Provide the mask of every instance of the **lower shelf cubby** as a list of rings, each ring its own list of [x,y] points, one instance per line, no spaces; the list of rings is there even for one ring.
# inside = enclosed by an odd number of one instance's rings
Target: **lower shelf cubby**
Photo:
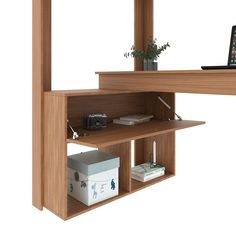
[[[175,150],[174,146],[175,132],[171,132],[152,137],[141,139],[135,140],[135,147],[136,151],[134,152],[135,164],[143,163],[149,161],[150,152],[152,152],[152,143],[154,139],[158,144],[157,153],[159,164],[165,166],[166,170],[165,175],[153,179],[146,182],[142,182],[135,180],[131,178],[131,142],[126,142],[121,144],[113,145],[99,149],[101,150],[120,157],[119,180],[119,195],[100,202],[90,206],[88,206],[77,200],[67,195],[67,217],[68,219],[104,205],[125,196],[140,190],[144,188],[160,182],[165,180],[175,175]],[[169,146],[166,149],[166,143]]]
[[[121,144],[113,145],[107,147],[101,148],[99,150],[113,155],[119,157],[120,161],[119,174],[119,193],[118,195],[89,206],[88,206],[77,200],[68,195],[67,196],[67,218],[71,218],[72,217],[86,212],[93,209],[101,206],[108,203],[125,196],[131,192],[131,180],[130,176],[131,170],[131,151],[130,142],[126,142]]]
[[[121,198],[145,188],[160,182],[172,177],[175,175],[167,172],[164,176],[158,177],[152,180],[146,182],[142,182],[132,179],[131,180],[131,191],[129,192],[122,190],[118,193],[120,194],[116,196],[100,202],[90,206],[88,206],[77,200],[68,195],[67,198],[67,219],[69,219],[76,216],[104,205],[109,203],[120,198]]]

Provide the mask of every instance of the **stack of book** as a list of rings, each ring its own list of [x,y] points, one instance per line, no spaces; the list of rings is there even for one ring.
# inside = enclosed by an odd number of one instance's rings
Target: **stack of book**
[[[145,182],[152,179],[156,178],[165,174],[165,167],[160,165],[155,165],[155,167],[152,166],[150,162],[148,163],[144,163],[136,166],[132,168],[131,173],[132,178],[139,181],[144,182]]]
[[[154,117],[153,115],[137,114],[133,115],[131,115],[118,118],[119,119],[115,119],[114,118],[113,123],[117,124],[128,125],[133,125],[146,122],[150,121],[150,119]]]

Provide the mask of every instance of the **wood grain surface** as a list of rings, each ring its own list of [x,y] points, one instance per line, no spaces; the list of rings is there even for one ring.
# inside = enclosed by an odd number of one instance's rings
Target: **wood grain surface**
[[[123,143],[114,145],[102,148],[99,149],[110,154],[120,157],[119,180],[119,191],[122,192],[124,191],[129,192],[131,191],[131,147],[131,143],[129,142],[125,142]]]
[[[119,125],[110,123],[107,128],[101,130],[95,131],[85,131],[88,135],[75,140],[68,138],[67,141],[69,143],[74,143],[88,146],[98,148],[100,148],[125,142],[132,140],[140,139],[158,135],[175,131],[181,129],[187,128],[203,124],[206,122],[198,121],[173,121],[175,120],[169,121],[164,121],[152,120],[152,121],[145,123],[132,126]]]
[[[132,184],[131,182],[132,189],[132,193],[143,189],[152,185],[156,184],[169,178],[174,177],[174,174],[173,174],[166,172],[165,175],[159,177],[148,181],[146,182],[142,182],[132,179]]]
[[[66,112],[67,104],[66,97],[45,95],[44,116],[44,182],[44,206],[65,220],[67,216],[67,146],[66,142],[67,128],[67,110]]]
[[[45,92],[45,94],[48,94],[58,96],[76,97],[86,96],[107,95],[129,94],[140,93],[140,91],[136,91],[132,90],[128,91],[129,90],[112,90],[94,89],[88,89],[78,90],[74,89],[76,90],[54,90],[49,92]]]
[[[173,93],[148,93],[146,96],[146,110],[147,114],[154,114],[156,118],[156,119],[164,121],[169,120],[169,119],[174,120],[175,118],[174,113],[172,112],[168,109],[157,99],[158,97],[159,96],[167,102],[171,107],[174,112],[175,110],[175,94]],[[151,161],[149,159],[150,155],[147,151],[151,152],[152,150],[152,146],[149,147],[149,150],[147,150],[147,146],[146,144],[149,139],[150,138],[141,138],[143,139],[138,139],[134,141],[135,153],[135,165],[139,165],[147,161]],[[173,150],[175,149],[175,139],[173,138],[171,143],[168,144],[170,149]],[[158,135],[159,140],[164,139],[165,141],[165,135]],[[175,136],[174,131],[167,135],[170,136]],[[173,153],[172,159],[175,159],[175,153]]]
[[[141,190],[154,184],[156,184],[174,176],[174,175],[167,172],[165,175],[154,179],[143,183],[144,182],[137,181],[132,179],[131,182],[131,192],[121,191],[120,190],[119,195],[100,202],[90,206],[88,206],[77,200],[69,196],[68,197],[68,214],[67,219],[69,219],[71,218],[79,215],[85,213],[98,207],[100,207],[113,201],[126,196],[135,192]]]
[[[118,91],[117,93],[101,93],[93,92],[88,94],[87,92],[81,93],[77,96],[68,96],[68,118],[72,126],[83,127],[85,119],[88,114],[103,112],[108,116],[108,122],[111,122],[114,118],[118,118],[124,116],[135,114],[153,114],[156,118],[160,120],[164,120],[173,119],[173,113],[168,110],[158,99],[158,96],[160,96],[175,110],[175,98],[173,93],[142,92],[126,93],[122,94]],[[47,94],[58,95],[58,93],[51,92],[53,93],[45,93]]]
[[[102,201],[90,206],[88,206],[77,200],[68,195],[68,214],[66,219],[70,219],[71,218],[87,212],[96,208],[100,207],[113,201],[123,197],[129,194],[129,193],[125,191],[121,191],[120,190],[119,195],[116,196],[103,201]]]
[[[43,206],[43,91],[51,91],[51,0],[33,0],[32,4],[33,8],[33,22],[32,26],[33,38],[33,53],[32,58],[33,62],[32,95],[32,140],[32,204],[39,209],[42,210]]]
[[[134,3],[134,44],[137,49],[142,50],[146,50],[147,46],[149,40],[153,38],[153,0],[135,0]],[[143,70],[143,61],[139,59],[135,58],[134,61],[134,70]]]
[[[102,89],[121,89],[125,87],[128,90],[151,91],[167,92],[186,93],[218,94],[229,95],[236,95],[236,70],[196,70],[192,71],[152,71],[144,72],[140,71],[130,72],[99,72],[99,87]]]
[[[73,126],[82,127],[84,126],[84,121],[87,115],[94,113],[105,113],[108,117],[108,122],[112,122],[112,119],[127,115],[141,113],[145,113],[145,93],[132,93],[128,94],[113,94],[107,95],[109,94],[102,95],[88,96],[68,97],[68,118]]]
[[[166,172],[171,174],[175,174],[175,146],[172,144],[175,143],[175,132],[170,132],[172,133],[168,133],[160,135],[147,138],[144,139],[144,162],[151,162],[152,160],[153,150],[153,141],[156,141],[156,153],[157,163],[165,167],[166,168]]]

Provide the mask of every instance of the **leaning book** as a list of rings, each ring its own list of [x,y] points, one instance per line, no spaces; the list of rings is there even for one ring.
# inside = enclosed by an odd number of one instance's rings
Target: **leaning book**
[[[160,165],[156,165],[155,167],[152,167],[150,163],[144,163],[140,165],[138,165],[132,168],[131,173],[132,178],[139,181],[144,182],[145,182],[152,179],[162,176],[165,174],[165,167]]]

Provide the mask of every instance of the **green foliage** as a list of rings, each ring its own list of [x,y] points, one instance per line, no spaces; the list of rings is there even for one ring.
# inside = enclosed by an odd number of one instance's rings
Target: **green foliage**
[[[144,59],[149,59],[155,61],[156,61],[158,57],[159,57],[161,53],[167,49],[167,47],[171,47],[170,46],[168,42],[165,44],[161,46],[158,46],[157,43],[157,39],[150,39],[148,43],[148,46],[146,51],[141,50],[137,49],[136,49],[134,45],[131,47],[131,51],[130,52],[126,52],[124,55],[126,58],[131,57],[138,58],[143,60]]]

